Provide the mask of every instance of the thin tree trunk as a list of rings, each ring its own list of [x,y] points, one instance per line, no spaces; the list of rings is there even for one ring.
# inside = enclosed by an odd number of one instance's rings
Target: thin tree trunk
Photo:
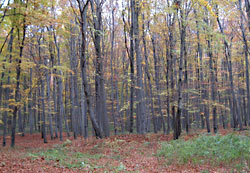
[[[45,115],[46,117],[45,110],[45,96],[44,92],[45,88],[44,80],[42,79],[41,79],[41,94],[42,110],[42,115],[41,119],[42,123],[42,136],[44,140],[44,143],[47,143],[46,128],[46,119]]]
[[[3,147],[6,146],[6,142],[7,128],[8,111],[6,110],[4,111],[3,120],[3,141],[2,145]],[[9,59],[10,64],[12,62],[12,58],[13,42],[14,39],[13,34],[13,27],[12,29],[9,42],[8,45],[8,50],[10,54]],[[8,103],[10,91],[10,88],[9,87],[3,90],[5,90],[4,98],[5,102],[4,103],[4,107],[5,109],[9,109]],[[8,72],[7,83],[7,85],[10,85],[10,69]]]
[[[62,118],[64,117],[63,113],[64,115],[63,98],[63,86],[62,79],[63,75],[61,70],[59,70],[59,77],[57,78],[58,84],[58,119],[59,135],[60,141],[64,140],[63,139],[63,125]],[[53,31],[54,43],[55,43],[57,54],[57,62],[59,67],[61,66],[60,51],[60,45],[57,41],[57,39],[54,29]]]
[[[23,54],[24,44],[26,36],[26,19],[24,16],[23,22],[23,26],[22,30],[23,32],[23,37],[19,39],[21,40],[21,41],[19,53],[19,57],[17,59],[16,76],[16,81],[15,96],[14,98],[16,103],[19,103],[20,101],[19,93],[20,91],[20,84],[21,68],[22,58]],[[13,110],[12,128],[11,135],[11,147],[14,147],[15,143],[16,124],[17,113],[18,111],[18,106],[16,105]],[[17,31],[19,36],[20,36],[20,31],[18,27]],[[26,7],[27,9],[27,5],[26,3]]]
[[[6,146],[6,142],[7,128],[7,123],[8,111],[6,110],[4,111],[3,120],[3,141],[2,145],[3,147]],[[10,89],[8,88],[5,89],[5,93],[4,95],[5,99],[4,108],[7,109],[9,108],[8,104],[9,96]],[[10,82],[10,78],[8,75],[8,79],[7,83],[9,86]]]
[[[68,120],[68,115],[67,117],[68,113],[68,100],[67,93],[69,92],[69,88],[68,90],[69,86],[67,81],[67,77],[66,76],[65,83],[65,96],[64,94],[65,98],[65,106],[64,104],[65,109],[64,114],[64,118],[65,128],[67,133],[67,137],[70,137],[69,127]]]
[[[151,38],[153,49],[154,66],[155,72],[155,82],[156,86],[157,98],[158,112],[159,112],[161,117],[161,121],[163,128],[164,134],[166,134],[167,133],[165,125],[164,116],[163,116],[161,103],[160,92],[159,75],[159,66],[160,64],[158,62],[158,57],[156,52],[156,48],[155,37],[154,33],[153,33]]]
[[[200,25],[198,19],[196,20],[197,36],[197,49],[199,60],[199,76],[200,82],[199,86],[200,86],[199,90],[201,103],[205,100],[206,96],[205,91],[204,77],[203,68],[203,56],[202,45],[200,43]],[[209,121],[208,115],[205,114],[205,109],[206,109],[204,104],[201,104],[201,110],[200,115],[201,115],[202,127],[203,127],[204,120],[203,116],[205,116],[206,122],[207,132],[210,133],[210,125],[208,119]],[[197,19],[197,15],[195,10],[194,12]]]
[[[237,101],[234,89],[233,73],[232,68],[231,51],[231,45],[230,47],[226,39],[224,39],[224,51],[226,59],[228,69],[229,73],[230,86],[230,90],[232,95],[233,103],[233,118],[234,128],[237,128],[239,122],[240,128],[241,131],[243,129],[241,117],[239,110],[239,108],[238,101]],[[219,18],[217,18],[217,20],[220,30],[220,31],[224,36],[224,31]],[[231,42],[233,38],[234,37],[231,37]]]
[[[112,23],[111,30],[111,53],[110,60],[111,76],[111,80],[110,78],[111,82],[111,114],[113,118],[114,124],[114,131],[116,135],[117,133],[117,118],[114,111],[114,90],[113,75],[114,77],[113,71],[114,71],[113,67],[114,51],[114,24],[115,20],[114,22],[114,16],[115,8],[113,6],[113,1],[112,4],[112,16],[111,23]]]
[[[54,109],[53,107],[54,113],[55,129],[55,138],[58,138],[58,123],[57,108],[57,97],[56,93],[57,89],[57,84],[56,80],[57,81],[56,77],[54,77],[53,84],[53,101]],[[53,73],[56,74],[56,73],[55,69]],[[54,64],[53,62],[52,64]]]
[[[131,17],[130,22],[130,57],[129,55],[130,61],[130,78],[131,82],[130,91],[130,115],[129,132],[132,133],[133,133],[134,115],[134,89],[135,85],[134,74],[134,18],[135,14],[133,6],[134,6],[134,0],[130,0]]]
[[[29,89],[30,87],[29,96],[28,106],[29,108],[29,120],[30,134],[34,133],[33,132],[33,128],[34,122],[33,118],[34,118],[33,114],[33,110],[32,106],[33,108],[32,93],[32,68],[30,68],[30,80]]]
[[[86,140],[87,136],[88,138],[88,127],[87,120],[86,109],[85,104],[86,106],[85,101],[84,91],[84,87],[81,83],[81,107],[82,123],[83,127],[82,130],[82,134]]]
[[[213,103],[214,104],[216,103],[214,103],[216,100],[216,95],[215,84],[216,86],[214,71],[214,63],[212,51],[211,42],[211,38],[212,37],[208,36],[209,37],[207,42],[208,46],[208,48],[209,54],[208,52],[209,60],[210,73],[211,89],[211,95]],[[214,133],[217,133],[218,128],[217,121],[216,106],[212,105],[213,119],[213,127]]]
[[[243,24],[244,14],[242,8],[242,2],[243,1],[239,0],[239,8],[241,15],[240,19],[241,23],[240,26],[243,40],[244,46],[245,64],[246,83],[247,97],[247,114],[246,119],[248,123],[249,126],[250,124],[250,91],[249,86],[250,88],[249,79],[249,69],[248,53],[249,55],[248,50],[249,52],[248,42],[246,37],[246,33],[244,23]],[[250,8],[249,4],[250,5],[248,0],[245,0],[248,19],[249,29],[250,30]]]
[[[46,73],[47,90],[47,95],[46,93],[47,101],[48,112],[49,126],[49,131],[51,139],[52,140],[54,139],[53,134],[52,119],[51,110],[50,91],[51,90],[50,87],[50,77],[49,70],[46,69],[45,73]],[[46,58],[45,61],[45,65],[48,66],[49,66],[46,61],[48,60]]]
[[[149,89],[149,96],[148,96],[149,98],[151,114],[152,120],[153,118],[153,123],[154,133],[157,133],[156,120],[156,119],[154,111],[153,94],[152,88],[151,77],[149,70],[148,56],[147,47],[145,36],[146,36],[145,33],[145,26],[144,21],[142,26],[143,30],[143,34],[142,36],[144,49],[145,63],[145,72],[147,77]],[[144,14],[143,16],[143,22],[144,20]]]

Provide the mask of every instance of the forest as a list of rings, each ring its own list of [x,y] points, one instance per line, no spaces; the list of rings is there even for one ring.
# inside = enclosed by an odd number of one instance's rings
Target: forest
[[[145,140],[149,138],[155,138],[163,142],[157,149],[159,157],[168,157],[158,150],[169,150],[169,145],[164,145],[164,141],[171,139],[173,146],[177,145],[184,148],[190,145],[181,140],[195,139],[197,144],[202,140],[209,140],[200,134],[206,134],[210,141],[215,140],[240,140],[245,146],[234,146],[245,151],[239,151],[244,170],[250,171],[250,134],[249,130],[250,118],[249,59],[250,51],[250,0],[49,0],[0,0],[0,134],[2,146],[0,153],[7,147],[8,151],[15,152],[8,147],[22,147],[22,142],[31,140],[38,145],[46,146],[57,143],[67,146],[76,147],[78,142],[93,140],[94,149],[99,141],[112,140],[117,145],[127,140]],[[116,171],[123,171],[130,169],[120,161]],[[246,153],[246,157],[242,158],[242,153]],[[32,157],[41,157],[32,153]],[[164,169],[156,171],[161,173]],[[47,156],[42,156],[45,161]],[[234,153],[235,159],[239,160]]]

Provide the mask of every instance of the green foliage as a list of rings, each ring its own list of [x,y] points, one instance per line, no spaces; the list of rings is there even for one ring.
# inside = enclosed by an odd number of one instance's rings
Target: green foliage
[[[234,134],[230,134],[225,136],[217,135],[216,136],[202,135],[195,139],[187,141],[182,140],[182,139],[169,142],[163,142],[161,149],[158,149],[157,156],[161,157],[165,157],[170,164],[175,161],[180,164],[185,164],[189,162],[201,164],[208,163],[217,165],[224,164],[239,168],[242,168],[244,165],[249,167],[250,163],[250,141],[249,137],[236,135]]]
[[[99,159],[103,156],[99,154],[92,154],[77,152],[70,152],[66,147],[62,147],[65,145],[61,145],[63,146],[60,146],[36,153],[29,153],[28,156],[36,159],[39,158],[43,158],[48,161],[53,161],[61,167],[65,167],[71,169],[75,168],[80,169],[89,169],[96,168],[96,166],[89,163],[89,159]],[[68,146],[68,142],[67,140],[67,144]]]
[[[123,164],[122,161],[117,169],[118,171],[122,171],[126,170],[126,168]]]

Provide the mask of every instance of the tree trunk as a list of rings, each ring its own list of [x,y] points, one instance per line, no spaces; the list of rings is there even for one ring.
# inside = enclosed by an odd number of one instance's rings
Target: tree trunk
[[[216,86],[214,71],[214,63],[212,51],[211,42],[211,38],[212,37],[208,36],[209,37],[207,42],[208,46],[208,48],[209,54],[208,52],[209,60],[210,73],[211,89],[211,95],[213,103],[214,104],[215,104],[216,98],[216,93],[215,86],[216,88],[215,84]],[[217,121],[216,106],[212,105],[213,119],[213,127],[214,133],[217,133],[218,128]]]
[[[24,42],[26,37],[26,18],[24,17],[23,21],[23,25],[22,32],[23,30],[23,35],[19,49],[19,57],[17,59],[16,76],[16,83],[15,94],[14,98],[16,103],[19,103],[20,101],[19,93],[20,91],[20,85],[21,67],[22,59],[24,46]],[[18,111],[18,106],[16,105],[15,104],[13,111],[12,127],[11,136],[11,147],[14,147],[15,143],[16,124],[17,113]],[[20,35],[20,31],[19,28],[17,29],[18,35]],[[26,7],[27,9],[27,4]]]
[[[130,0],[131,17],[130,22],[130,57],[129,55],[130,61],[130,78],[131,82],[130,93],[130,115],[129,132],[132,133],[133,133],[134,115],[134,89],[135,85],[134,74],[134,20],[135,16],[134,7],[134,0]]]
[[[111,24],[112,22],[111,31],[111,49],[110,60],[111,80],[110,78],[111,82],[111,114],[113,118],[114,124],[114,131],[116,136],[117,132],[117,118],[114,111],[114,87],[113,78],[114,74],[113,73],[114,69],[113,67],[114,51],[114,24],[115,20],[114,22],[114,16],[115,8],[113,6],[113,1],[112,3],[112,17]]]
[[[45,96],[44,92],[45,88],[44,80],[42,78],[41,80],[41,94],[42,110],[42,115],[41,119],[42,123],[42,136],[44,140],[44,143],[47,143],[46,128],[46,119],[45,115],[46,117],[45,112],[45,99],[44,101]]]
[[[58,105],[57,109],[58,107],[57,113],[58,111],[58,120],[59,134],[60,141],[64,140],[63,139],[63,130],[62,123],[63,125],[62,119],[64,115],[62,114],[64,114],[63,99],[63,85],[62,80],[63,76],[62,76],[63,74],[61,70],[59,70],[59,77],[57,79],[58,85],[57,83],[58,87]],[[59,67],[61,66],[60,51],[60,45],[57,41],[57,39],[54,29],[52,28],[53,29],[52,33],[53,31],[54,43],[56,48],[57,54],[57,62]]]
[[[241,15],[240,20],[241,22],[240,26],[243,40],[244,46],[245,64],[246,83],[247,97],[247,114],[246,119],[248,123],[249,126],[250,124],[250,91],[249,86],[250,88],[249,79],[249,69],[248,53],[249,55],[248,50],[249,50],[248,43],[246,36],[246,34],[245,27],[243,21],[244,23],[244,14],[242,8],[242,2],[243,1],[239,0],[239,8]],[[250,5],[248,0],[245,0],[245,2],[247,13],[248,19],[249,29],[250,31]]]
[[[54,139],[53,134],[52,120],[51,109],[51,102],[50,98],[51,98],[50,94],[51,96],[50,92],[51,88],[50,90],[50,73],[49,69],[50,69],[48,62],[50,61],[47,59],[44,60],[44,65],[47,66],[48,70],[47,68],[45,72],[46,77],[47,89],[47,95],[46,93],[47,101],[48,114],[49,124],[49,129],[51,140],[53,140]],[[53,60],[52,56],[53,56],[52,52],[52,48],[50,47],[52,47],[51,43],[49,43],[50,51],[51,60],[52,58]]]
[[[155,74],[155,81],[156,87],[157,99],[158,111],[161,117],[161,121],[163,128],[164,134],[168,133],[167,132],[166,130],[164,117],[162,111],[161,100],[160,96],[160,92],[159,75],[159,68],[160,64],[158,62],[158,57],[156,52],[156,48],[155,37],[154,33],[153,33],[151,38],[153,49],[154,66]]]
[[[90,89],[87,78],[86,69],[87,69],[86,62],[86,30],[87,26],[86,24],[87,6],[89,1],[88,0],[84,7],[82,7],[81,2],[78,0],[77,3],[78,1],[79,10],[81,14],[81,26],[80,24],[81,30],[82,41],[80,59],[81,67],[82,83],[84,87],[84,91],[88,108],[88,111],[96,137],[98,138],[102,138],[103,136],[103,132],[96,119],[92,105],[93,105],[92,102],[91,98]]]
[[[151,76],[149,70],[148,55],[146,42],[145,35],[146,37],[145,33],[144,14],[143,17],[143,24],[142,26],[143,30],[143,34],[142,36],[144,49],[145,63],[145,72],[147,77],[149,89],[149,94],[148,94],[150,106],[151,114],[152,120],[153,118],[153,123],[154,133],[157,133],[156,120],[156,118],[154,112],[153,93],[152,89]]]
[[[68,87],[69,88],[67,77],[66,76],[65,83],[65,96],[64,94],[65,98],[65,103],[64,108],[65,106],[64,117],[65,127],[67,134],[68,137],[70,137],[69,129],[68,116],[68,99],[67,94],[69,91]],[[84,92],[82,91],[81,91],[82,93]]]
[[[134,8],[134,38],[135,46],[136,60],[137,78],[137,87],[136,92],[138,104],[137,105],[138,109],[138,113],[140,113],[136,115],[139,116],[139,132],[140,134],[144,134],[146,131],[146,123],[145,104],[144,87],[143,83],[142,70],[142,61],[140,49],[139,27],[139,14],[140,12],[139,1],[136,1],[132,4],[134,5],[130,8]]]
[[[32,106],[33,108],[32,93],[32,68],[30,68],[30,78],[29,89],[30,87],[29,96],[28,106],[29,112],[29,120],[30,134],[34,133],[33,132],[33,128],[34,122],[33,118],[34,118],[33,114],[33,110]]]
[[[109,122],[107,114],[106,103],[106,97],[104,80],[103,59],[101,47],[101,43],[102,23],[102,5],[100,1],[101,0],[97,0],[95,1],[96,7],[95,9],[93,0],[91,0],[91,7],[93,15],[94,27],[95,31],[94,36],[94,41],[96,57],[96,74],[95,79],[96,99],[96,113],[99,125],[103,130],[105,137],[109,137]]]
[[[181,119],[183,108],[183,95],[182,91],[183,79],[183,64],[185,51],[186,37],[186,27],[184,23],[184,15],[182,10],[180,10],[181,17],[180,30],[180,37],[181,41],[180,50],[179,69],[178,80],[178,86],[177,90],[178,94],[178,106],[176,118],[174,122],[174,139],[178,139],[181,134]]]
[[[229,73],[230,87],[230,91],[232,95],[233,103],[233,124],[234,128],[237,128],[239,122],[240,128],[241,131],[243,129],[241,117],[239,109],[238,101],[237,101],[234,89],[233,73],[232,68],[231,51],[231,47],[228,43],[226,39],[224,39],[224,51],[226,60]],[[224,30],[222,26],[219,18],[217,18],[217,20],[220,30],[220,31],[224,36]],[[233,38],[234,37],[231,37],[231,42]]]

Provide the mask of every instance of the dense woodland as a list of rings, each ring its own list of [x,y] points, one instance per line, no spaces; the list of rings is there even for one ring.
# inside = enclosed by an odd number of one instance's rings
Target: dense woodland
[[[193,129],[207,129],[207,132],[218,132],[219,127],[241,130],[250,124],[249,58],[250,4],[249,0],[109,0],[1,0],[0,7],[0,116],[0,128],[3,140],[2,146],[6,146],[6,136],[11,134],[11,146],[15,146],[15,135],[22,135],[40,132],[45,144],[48,138],[63,140],[63,133],[66,132],[68,136],[73,135],[75,139],[80,136],[86,138],[91,135],[101,138],[116,134],[133,133],[145,134],[150,132],[168,134],[173,132],[174,139],[178,139],[181,133],[188,133]]]

